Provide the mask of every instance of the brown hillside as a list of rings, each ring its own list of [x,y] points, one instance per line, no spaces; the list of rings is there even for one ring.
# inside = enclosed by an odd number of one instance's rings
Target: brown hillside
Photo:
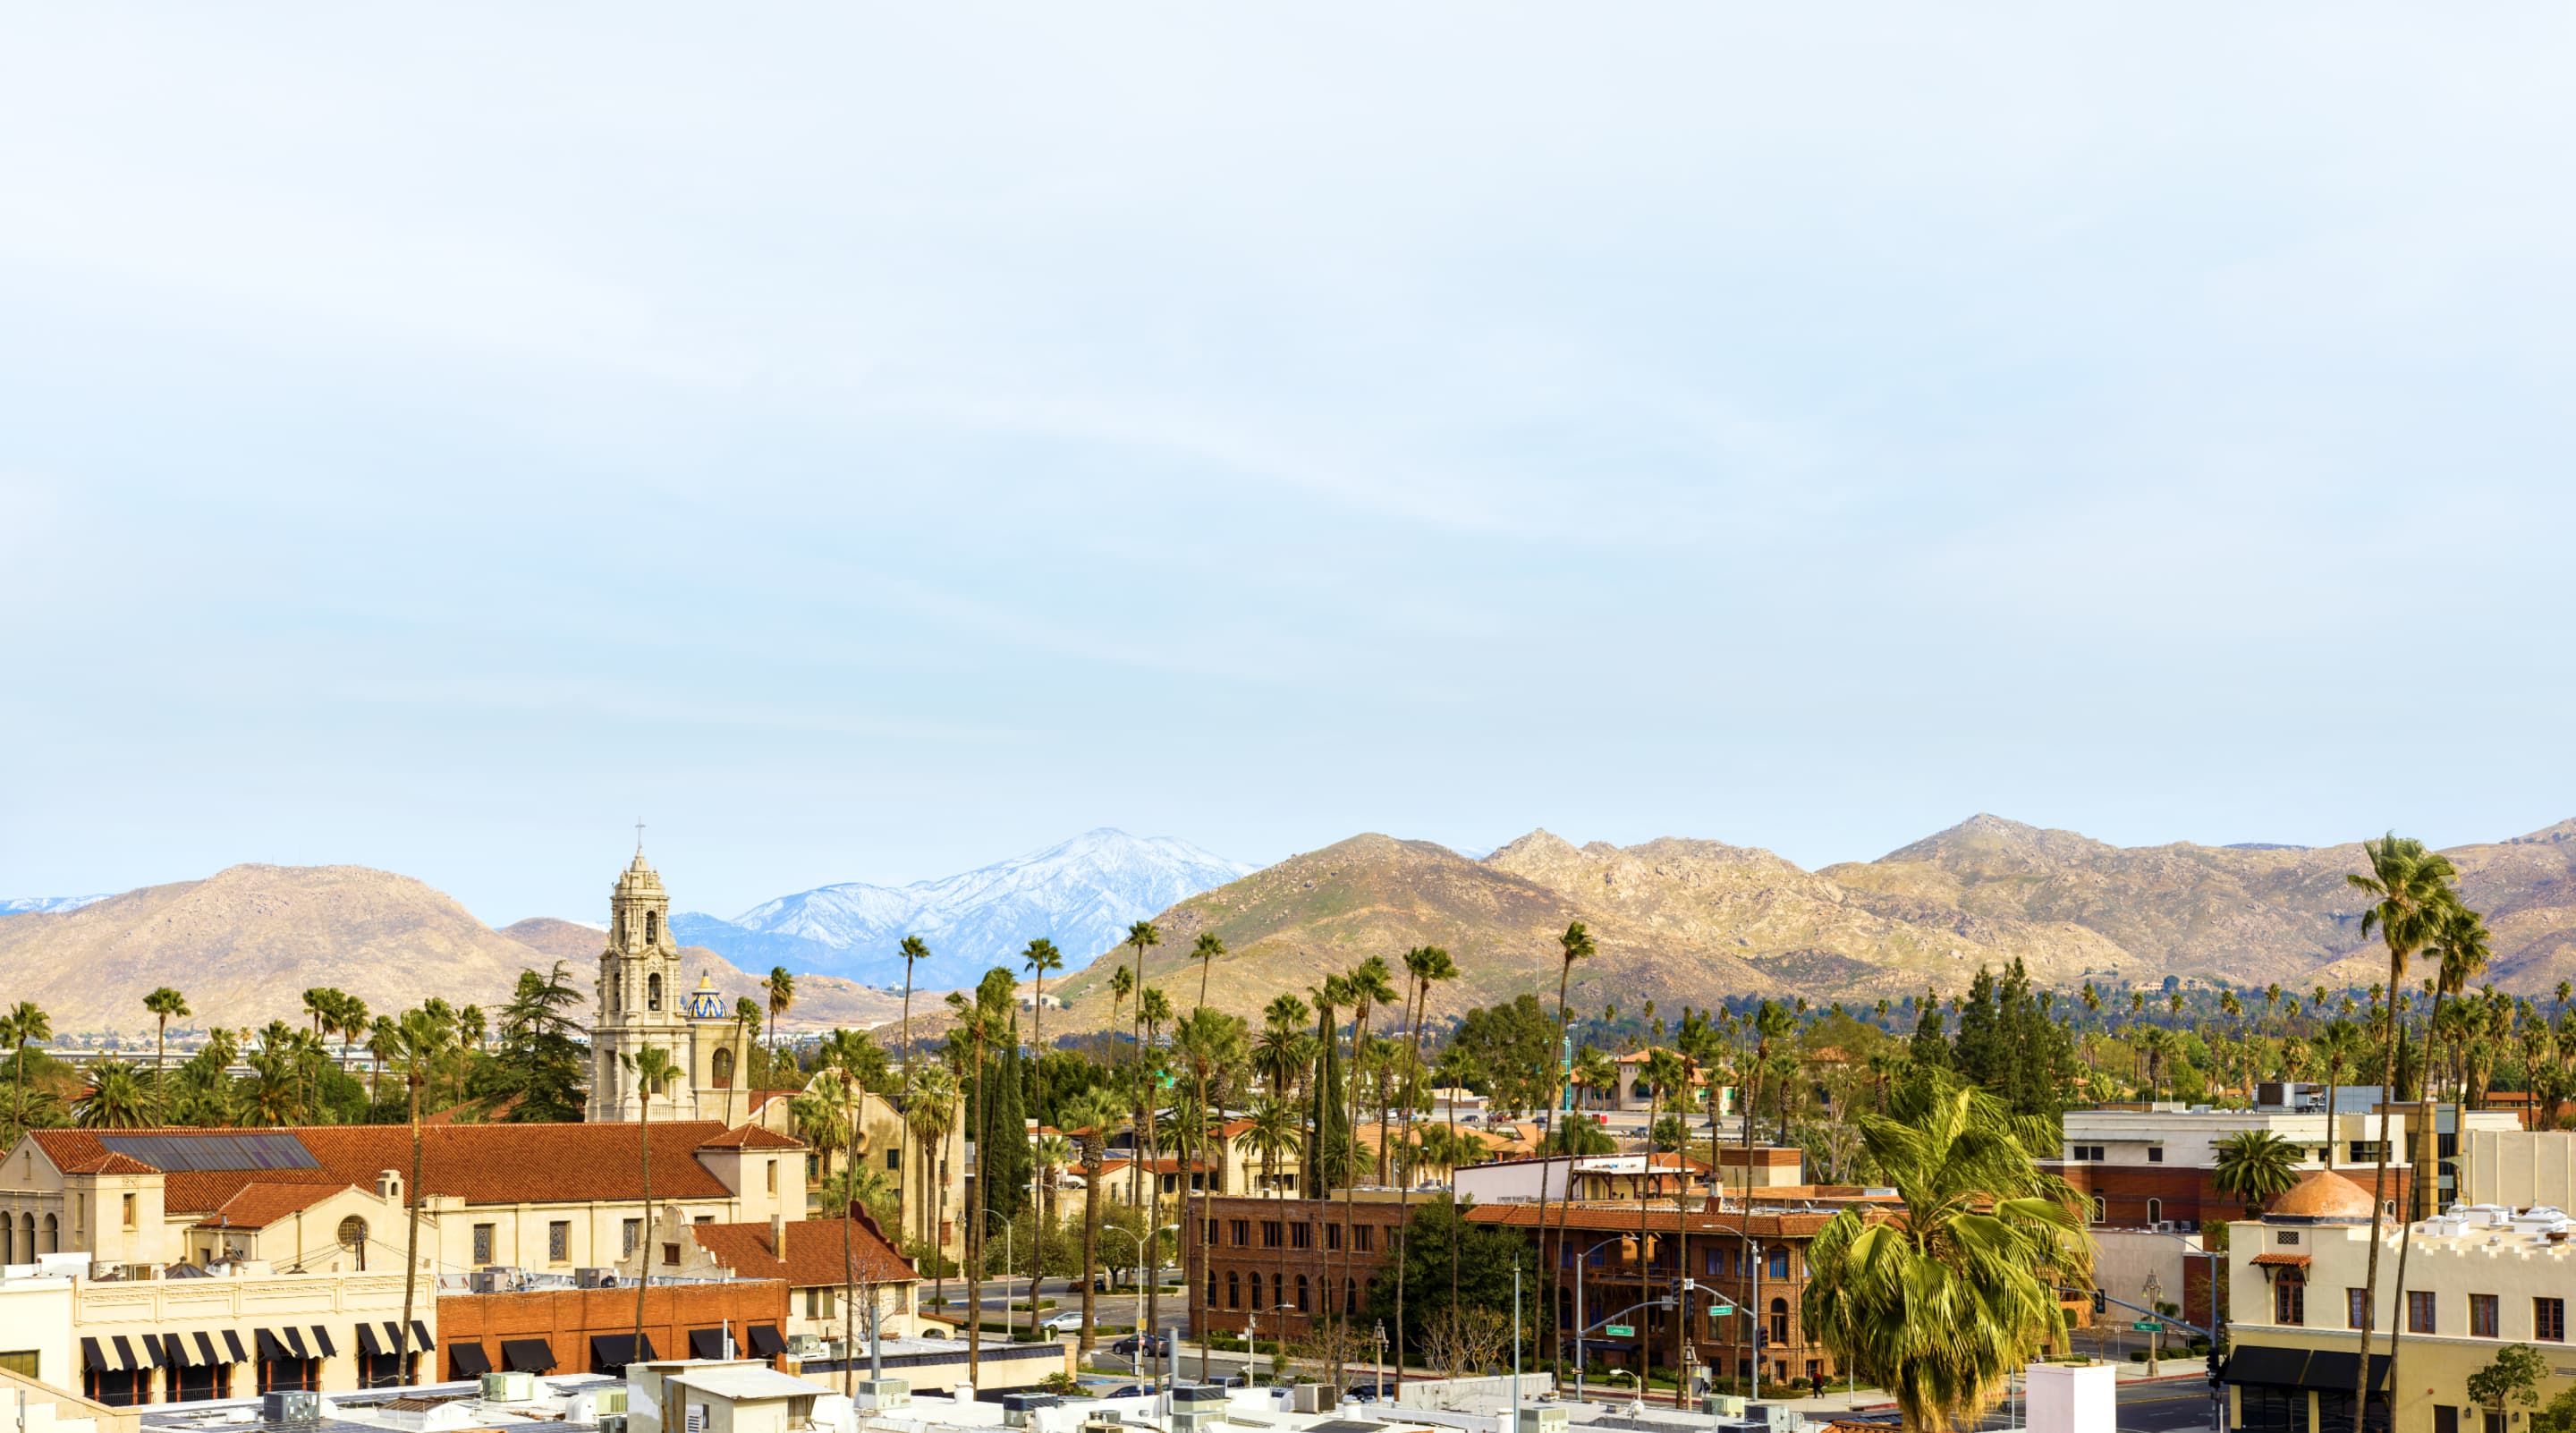
[[[866,1028],[896,1018],[900,1005],[899,998],[845,979],[815,974],[797,975],[794,1002],[779,1025],[788,1034],[839,1027]],[[569,963],[568,981],[586,989],[595,976],[596,963],[606,939],[602,930],[554,918],[538,917],[515,922],[498,933],[551,957]],[[692,946],[681,950],[692,988],[698,973],[706,973],[729,1004],[746,996],[761,1004],[766,1018],[766,995],[759,978],[739,968],[709,948]]]
[[[1181,903],[1156,918],[1164,942],[1147,957],[1147,978],[1184,1006],[1195,1003],[1200,973],[1187,956],[1201,931],[1214,931],[1230,950],[1209,975],[1209,1003],[1252,1017],[1281,991],[1300,993],[1373,954],[1384,955],[1400,974],[1403,950],[1428,943],[1449,949],[1463,976],[1436,992],[1431,1010],[1448,1016],[1528,990],[1556,990],[1560,935],[1572,920],[1587,921],[1601,954],[1576,968],[1573,984],[1578,1002],[1658,1000],[1704,1002],[1718,993],[1774,993],[1783,987],[1739,955],[1708,943],[1684,950],[1609,904],[1588,904],[1489,862],[1470,861],[1436,844],[1367,834],[1289,860]],[[1070,1030],[1109,1019],[1108,971],[1134,953],[1121,948],[1064,983]]]
[[[239,865],[202,880],[135,890],[70,912],[0,919],[0,968],[10,971],[11,1000],[31,999],[48,1011],[57,1033],[148,1030],[153,1023],[140,1002],[161,984],[182,990],[195,1013],[187,1025],[257,1026],[274,1017],[301,1023],[303,990],[327,985],[354,993],[380,1012],[420,1003],[431,995],[492,1008],[507,998],[521,970],[543,963],[534,951],[483,926],[448,896],[412,878],[367,868]]]

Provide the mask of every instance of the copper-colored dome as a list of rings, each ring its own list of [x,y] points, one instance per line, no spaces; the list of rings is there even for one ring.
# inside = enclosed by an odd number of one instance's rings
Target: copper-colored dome
[[[2375,1202],[2367,1189],[2339,1172],[2320,1169],[2309,1172],[2299,1183],[2270,1203],[2264,1217],[2310,1221],[2368,1221],[2372,1216]]]

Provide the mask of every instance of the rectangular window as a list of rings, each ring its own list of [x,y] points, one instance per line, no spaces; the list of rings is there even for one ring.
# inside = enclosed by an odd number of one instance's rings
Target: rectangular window
[[[1343,1247],[1342,1226],[1335,1224],[1325,1224],[1324,1229],[1326,1250],[1338,1251]]]
[[[1211,1218],[1204,1221],[1204,1244],[1208,1246],[1215,1246],[1218,1242],[1219,1221]]]
[[[1374,1227],[1364,1224],[1354,1225],[1355,1252],[1372,1252]]]
[[[37,1379],[39,1373],[41,1350],[18,1350],[14,1351],[0,1351],[0,1370],[20,1375],[31,1380]]]
[[[805,1317],[812,1319],[820,1317],[820,1289],[809,1287],[805,1292]]]
[[[2488,1294],[2473,1294],[2468,1296],[2468,1332],[2471,1337],[2498,1338],[2499,1318],[2499,1296]]]
[[[775,1196],[778,1189],[778,1169],[779,1161],[773,1157],[766,1162],[766,1192]]]
[[[2347,1287],[2347,1322],[2349,1328],[2364,1328],[2368,1320],[2367,1290],[2356,1287]]]
[[[621,1257],[633,1255],[639,1246],[641,1238],[642,1223],[641,1219],[629,1218],[623,1221]]]
[[[1247,1247],[1250,1243],[1250,1221],[1243,1219],[1231,1220],[1232,1242],[1236,1247]]]
[[[2378,1140],[2350,1141],[2348,1162],[2355,1164],[2375,1162],[2379,1158],[2382,1145]]]
[[[122,1226],[126,1229],[135,1229],[137,1222],[137,1195],[129,1192],[122,1195]]]
[[[662,1245],[662,1262],[671,1266],[677,1266],[680,1261],[680,1244],[667,1242]]]
[[[2164,1158],[2164,1148],[2159,1145],[2149,1145],[2146,1150],[2146,1158],[2149,1163],[2162,1163]]]
[[[2304,1283],[2293,1279],[2283,1278],[2274,1284],[2275,1324],[2290,1326],[2304,1325]]]
[[[1282,1224],[1276,1220],[1264,1220],[1261,1226],[1262,1248],[1278,1248],[1282,1246]]]
[[[2277,1243],[2280,1248],[2296,1247],[2300,1244],[2301,1238],[2299,1231],[2291,1230],[2283,1230],[2278,1234]]]
[[[2432,1291],[2409,1290],[2407,1294],[2408,1332],[2424,1334],[2436,1334],[2436,1296]]]
[[[491,1264],[494,1260],[494,1247],[495,1225],[488,1223],[477,1223],[472,1228],[472,1263],[478,1267]]]
[[[2097,1144],[2079,1144],[2071,1146],[2071,1160],[2078,1162],[2103,1162],[2105,1158],[2104,1146]]]
[[[2564,1299],[2556,1297],[2539,1297],[2534,1299],[2534,1338],[2538,1341],[2562,1342],[2566,1340]]]
[[[1768,1264],[1767,1277],[1774,1279],[1788,1279],[1790,1272],[1790,1260],[1789,1251],[1784,1248],[1775,1248],[1768,1251]]]
[[[710,1214],[702,1214],[694,1217],[692,1223],[702,1225],[713,1224],[714,1216]]]
[[[551,1221],[548,1227],[548,1257],[550,1262],[561,1263],[569,1262],[570,1257],[569,1250],[571,1225],[569,1221]]]
[[[1311,1247],[1313,1230],[1312,1226],[1302,1221],[1289,1225],[1291,1248],[1304,1249]]]
[[[896,1171],[901,1169],[902,1150],[898,1147],[889,1147],[885,1152],[885,1167],[890,1171]]]

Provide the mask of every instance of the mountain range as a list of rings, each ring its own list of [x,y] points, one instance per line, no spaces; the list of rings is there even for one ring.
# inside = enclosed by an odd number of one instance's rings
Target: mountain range
[[[68,911],[106,899],[106,894],[80,896],[54,897],[0,898],[0,916]]]
[[[1217,934],[1229,950],[1207,981],[1209,1002],[1248,1016],[1376,953],[1394,965],[1415,944],[1448,948],[1463,973],[1431,999],[1437,1015],[1535,990],[1552,998],[1560,972],[1558,937],[1572,920],[1585,921],[1598,952],[1571,971],[1571,1000],[1581,1007],[1701,1004],[1736,994],[1861,1001],[1963,987],[1978,971],[2022,960],[2037,981],[2059,988],[2153,986],[2168,976],[2243,986],[2363,986],[2386,977],[2384,954],[2359,929],[2363,902],[2344,877],[2364,868],[2359,844],[2118,847],[2077,834],[1981,815],[1877,859],[1808,870],[1760,848],[1668,838],[1623,848],[1598,842],[1578,847],[1542,829],[1473,861],[1436,844],[1363,834],[1179,902],[1155,918],[1163,943],[1148,954],[1145,977],[1182,1003],[1195,1002],[1203,976],[1187,956],[1201,932]],[[2451,848],[2466,900],[2489,917],[2496,953],[2486,977],[2508,991],[2539,994],[2576,975],[2576,820],[2510,840]],[[1108,1023],[1113,1017],[1106,962],[1063,982],[1067,1030]]]
[[[319,985],[345,989],[381,1013],[417,1004],[432,995],[493,1010],[508,999],[520,971],[567,962],[566,981],[586,993],[575,1019],[586,1019],[602,933],[570,922],[539,920],[494,932],[446,895],[411,877],[356,866],[292,867],[241,864],[200,880],[144,888],[62,909],[0,918],[0,968],[9,971],[7,1001],[32,1000],[47,1011],[57,1033],[150,1030],[141,1002],[147,992],[165,984],[182,990],[195,1014],[176,1028],[260,1026],[273,1017],[303,1024],[302,991]],[[818,976],[801,979],[790,1024],[872,1024],[895,1013],[894,999],[853,982]],[[761,994],[758,981],[710,950],[687,950],[687,963],[731,999]]]
[[[692,911],[673,915],[673,934],[757,970],[780,964],[794,971],[826,973],[882,987],[899,987],[907,976],[899,948],[906,936],[919,936],[933,952],[910,972],[915,989],[968,987],[996,964],[1018,971],[1022,952],[1033,938],[1049,938],[1062,950],[1068,968],[1078,968],[1125,938],[1129,926],[1200,892],[1245,876],[1254,869],[1173,838],[1141,838],[1103,827],[1035,852],[952,876],[892,888],[856,882],[830,885],[767,901],[727,921]]]

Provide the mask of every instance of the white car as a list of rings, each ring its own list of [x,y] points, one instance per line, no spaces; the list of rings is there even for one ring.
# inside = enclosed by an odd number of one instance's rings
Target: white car
[[[1040,1322],[1039,1327],[1052,1334],[1078,1333],[1082,1327],[1083,1321],[1081,1314],[1078,1310],[1061,1312]]]

